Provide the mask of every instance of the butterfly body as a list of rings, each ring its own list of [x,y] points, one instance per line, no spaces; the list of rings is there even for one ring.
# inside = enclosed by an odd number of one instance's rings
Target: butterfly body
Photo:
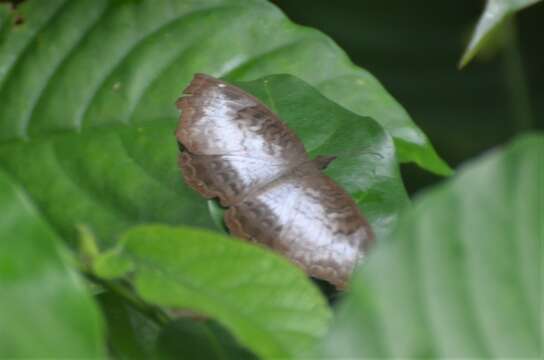
[[[225,216],[225,223],[233,235],[268,246],[284,255],[311,275],[328,281],[340,288],[344,287],[355,265],[364,254],[372,239],[372,231],[357,206],[345,191],[322,171],[335,157],[321,157],[311,160],[299,138],[263,104],[257,99],[238,88],[206,75],[197,74],[178,102],[178,107],[183,111],[176,135],[184,150],[180,156],[180,164],[185,181],[193,188],[207,198],[218,198],[223,206],[228,207]]]

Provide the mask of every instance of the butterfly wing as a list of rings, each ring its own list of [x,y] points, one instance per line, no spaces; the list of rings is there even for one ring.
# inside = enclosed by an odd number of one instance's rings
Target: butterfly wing
[[[316,167],[310,171],[304,170],[305,174],[300,177],[300,172],[273,183],[261,191],[250,196],[228,210],[225,215],[226,224],[234,235],[263,244],[285,255],[310,275],[331,282],[339,288],[345,287],[354,267],[366,251],[372,240],[373,236],[370,228],[357,206],[347,193],[331,179],[322,173]]]
[[[206,197],[219,197],[223,205],[227,206],[232,204],[255,188],[263,186],[309,158],[301,141],[263,104],[257,99],[238,88],[206,75],[197,74],[187,88],[177,104],[182,112],[180,123],[176,132],[177,139],[185,148],[180,157],[180,165],[187,183]]]

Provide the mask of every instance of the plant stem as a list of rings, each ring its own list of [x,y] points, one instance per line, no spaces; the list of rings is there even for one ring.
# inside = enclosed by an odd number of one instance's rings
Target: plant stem
[[[91,273],[84,272],[84,275],[93,282],[98,284],[107,290],[112,292],[124,299],[126,302],[136,310],[149,318],[161,327],[167,324],[171,319],[167,314],[160,309],[149,305],[135,295],[130,287],[120,282],[107,281],[99,278]]]
[[[533,124],[533,116],[530,101],[529,91],[523,65],[521,53],[519,47],[517,30],[515,20],[513,17],[505,22],[506,32],[506,42],[503,55],[503,67],[513,115],[514,130],[519,133],[532,128]]]

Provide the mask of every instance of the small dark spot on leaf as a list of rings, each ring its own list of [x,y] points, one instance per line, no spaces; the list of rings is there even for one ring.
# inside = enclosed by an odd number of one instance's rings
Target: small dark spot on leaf
[[[15,18],[14,24],[15,26],[19,26],[23,24],[24,24],[25,21],[23,17],[24,16],[18,15]]]

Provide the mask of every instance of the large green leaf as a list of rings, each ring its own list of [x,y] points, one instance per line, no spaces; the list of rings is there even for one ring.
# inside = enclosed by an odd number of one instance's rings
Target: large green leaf
[[[534,4],[542,0],[487,0],[485,9],[478,23],[470,41],[460,62],[461,67],[466,65],[478,52],[485,44],[492,35],[505,20],[516,12],[524,8]]]
[[[21,189],[14,185],[9,177],[0,170],[0,358],[93,358],[103,356],[105,348],[102,320],[95,305],[83,285],[81,280],[69,266],[70,261],[60,239],[44,220]]]
[[[102,244],[111,243],[121,231],[134,224],[152,222],[213,227],[205,201],[192,190],[183,184],[176,159],[178,151],[173,131],[175,124],[170,122],[155,122],[133,127],[116,127],[88,130],[81,134],[67,133],[26,142],[15,141],[0,146],[0,164],[16,178],[42,207],[47,217],[67,239],[75,238],[74,223],[85,223],[91,226]],[[278,75],[240,85],[269,103],[274,102],[274,109],[299,135],[312,155],[327,154],[339,155],[326,172],[347,189],[361,206],[378,236],[387,231],[407,198],[398,172],[392,140],[373,119],[358,116],[331,102],[302,81],[287,75]],[[70,199],[69,207],[63,199]]]
[[[137,227],[128,231],[120,242],[120,246],[98,258],[95,267],[97,274],[106,278],[114,278],[130,273],[137,291],[145,301],[171,309],[190,309],[213,317],[233,333],[240,342],[264,358],[292,358],[305,352],[324,333],[330,314],[324,298],[301,271],[282,258],[257,246],[210,232],[188,228],[173,228],[157,225]]]
[[[0,140],[33,139],[67,131],[82,132],[89,128],[173,120],[177,115],[172,103],[195,72],[204,72],[234,80],[247,80],[274,73],[290,73],[305,80],[345,107],[359,114],[375,118],[395,139],[400,160],[417,162],[421,166],[437,173],[448,174],[449,168],[436,154],[424,134],[415,126],[406,112],[367,71],[354,66],[340,48],[321,32],[293,25],[276,7],[262,0],[154,0],[130,1],[108,0],[50,0],[46,2],[29,0],[19,6],[16,12],[26,20],[20,25],[13,25],[15,21],[4,21],[0,30],[1,41],[0,46]],[[4,19],[8,7],[0,7]]]
[[[11,173],[41,207],[48,221],[55,226],[68,242],[78,237],[74,224],[81,223],[88,224],[97,236],[100,244],[111,244],[117,234],[131,225],[144,222],[184,223],[199,226],[212,226],[205,202],[194,192],[183,185],[176,159],[178,151],[171,125],[163,124],[159,126],[155,124],[137,128],[120,127],[80,134],[67,134],[30,142],[14,142],[0,147],[0,166]]]
[[[402,217],[390,242],[382,244],[357,274],[352,291],[341,308],[330,334],[321,349],[324,357],[421,358],[538,358],[543,356],[542,342],[543,324],[541,305],[544,287],[541,269],[543,256],[544,166],[544,135],[523,136],[503,150],[498,150],[464,167],[456,178],[419,197],[414,206]]]

